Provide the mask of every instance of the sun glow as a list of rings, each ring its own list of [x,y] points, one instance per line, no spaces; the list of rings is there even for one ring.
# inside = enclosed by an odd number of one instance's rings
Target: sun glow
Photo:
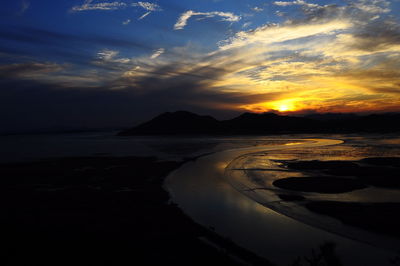
[[[241,108],[242,108],[249,111],[254,112],[260,113],[272,111],[285,112],[289,112],[298,111],[302,109],[302,107],[298,99],[287,99],[285,100],[281,100],[277,101],[254,104],[241,106]]]
[[[279,105],[277,109],[278,109],[278,111],[282,112],[289,111],[290,108],[289,107],[287,104],[283,104]]]
[[[298,109],[295,103],[295,100],[293,99],[289,99],[291,100],[286,100],[273,102],[269,103],[270,108],[274,110],[276,110],[280,112],[296,111]]]

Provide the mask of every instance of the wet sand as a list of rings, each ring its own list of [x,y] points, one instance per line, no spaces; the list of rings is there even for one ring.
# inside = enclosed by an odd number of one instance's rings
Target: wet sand
[[[337,253],[345,265],[390,265],[389,260],[396,256],[396,252],[391,249],[382,248],[398,242],[376,234],[368,234],[363,230],[350,229],[335,219],[313,213],[305,207],[306,202],[319,200],[323,198],[347,200],[358,196],[358,194],[342,197],[342,193],[322,193],[295,191],[277,188],[272,185],[273,181],[279,178],[295,176],[298,178],[304,176],[297,170],[284,168],[284,160],[289,160],[293,162],[298,158],[303,158],[304,149],[322,151],[318,147],[330,154],[335,149],[327,146],[340,144],[344,141],[324,139],[302,139],[303,143],[292,138],[287,144],[273,145],[229,150],[199,158],[196,162],[186,164],[171,174],[166,181],[167,186],[172,193],[173,200],[188,214],[201,224],[207,226],[213,226],[220,235],[228,236],[240,245],[281,265],[291,265],[297,256],[304,256],[324,242],[328,241],[337,244]],[[349,163],[336,162],[330,163],[332,167],[344,167]],[[337,175],[333,178],[358,180],[353,177]],[[314,176],[329,176],[328,174],[317,172],[321,169],[315,169]],[[286,155],[285,150],[295,155],[291,156]],[[369,245],[379,240],[379,245]],[[345,153],[354,158],[354,153]],[[274,151],[279,151],[278,156],[274,155]],[[354,190],[362,193],[365,189]]]

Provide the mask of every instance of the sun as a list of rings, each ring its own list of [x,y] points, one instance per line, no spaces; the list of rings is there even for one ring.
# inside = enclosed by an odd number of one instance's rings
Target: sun
[[[295,105],[296,100],[292,99],[288,100],[284,100],[273,102],[269,105],[273,108],[272,109],[276,110],[280,112],[285,112],[292,111],[296,110],[296,103]]]
[[[242,108],[252,112],[260,113],[273,111],[277,111],[282,113],[296,111],[300,109],[301,108],[300,101],[300,100],[296,98],[293,98],[289,99],[285,99],[276,101],[260,103],[240,106]]]
[[[290,109],[290,107],[286,104],[282,104],[277,106],[277,110],[281,112],[289,111]]]

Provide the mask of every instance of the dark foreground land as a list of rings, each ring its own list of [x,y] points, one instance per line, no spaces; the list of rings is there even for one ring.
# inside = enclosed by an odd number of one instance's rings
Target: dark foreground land
[[[344,202],[324,201],[308,202],[305,206],[310,210],[317,213],[330,216],[339,220],[345,224],[352,226],[358,227],[365,230],[390,236],[400,238],[400,219],[398,216],[400,209],[400,203],[360,203]]]
[[[159,162],[154,158],[126,157],[122,158],[100,157],[74,158],[54,159],[31,163],[9,164],[0,164],[0,186],[1,238],[0,265],[206,265],[210,263],[214,265],[239,265],[244,261],[252,265],[270,265],[268,262],[236,246],[231,242],[198,225],[184,215],[178,207],[168,203],[169,195],[162,187],[163,180],[168,173],[182,164],[175,162]]]

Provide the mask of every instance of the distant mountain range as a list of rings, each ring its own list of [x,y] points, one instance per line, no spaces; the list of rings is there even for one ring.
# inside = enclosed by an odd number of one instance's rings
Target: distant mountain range
[[[400,113],[371,114],[369,115],[344,114],[317,114],[300,117],[279,115],[274,113],[244,113],[234,119],[220,121],[210,116],[203,116],[185,111],[178,111],[176,112],[169,112],[161,114],[147,122],[126,130],[121,131],[118,135],[122,136],[139,135],[219,135],[274,134],[307,133],[381,133],[400,132]]]

